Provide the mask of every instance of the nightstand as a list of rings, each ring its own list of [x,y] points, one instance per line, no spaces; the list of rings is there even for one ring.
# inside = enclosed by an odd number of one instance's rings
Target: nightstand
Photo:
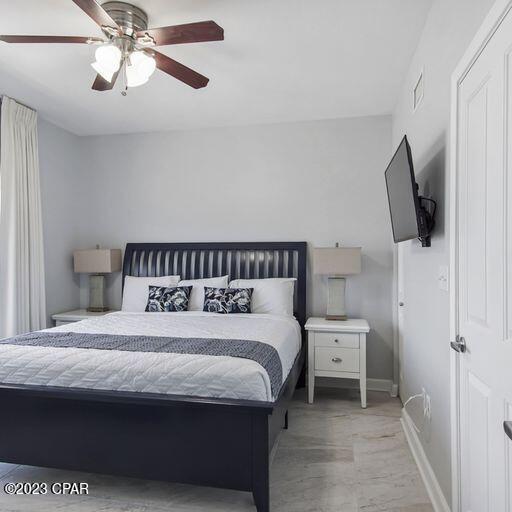
[[[67,324],[77,322],[86,319],[99,316],[103,316],[110,313],[115,312],[115,310],[111,310],[104,312],[90,312],[85,309],[77,309],[70,311],[56,314],[52,315],[52,320],[54,320],[56,326],[66,325]]]
[[[370,329],[366,320],[360,319],[351,319],[344,321],[334,321],[321,318],[309,318],[304,328],[308,331],[308,402],[313,404],[315,376],[337,378],[356,379],[360,381],[361,406],[366,409],[366,336]]]

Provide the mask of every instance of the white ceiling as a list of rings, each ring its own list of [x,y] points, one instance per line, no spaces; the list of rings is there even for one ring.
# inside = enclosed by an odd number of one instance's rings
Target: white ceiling
[[[145,9],[153,27],[212,19],[225,29],[225,41],[162,47],[163,52],[211,79],[206,89],[195,90],[157,70],[147,85],[130,90],[127,97],[121,96],[119,87],[110,92],[97,92],[90,89],[95,74],[89,64],[93,61],[94,48],[86,45],[11,45],[0,42],[0,91],[36,108],[42,116],[79,135],[153,131],[234,125],[242,125],[387,114],[392,111],[431,4],[431,0],[132,0],[134,4]],[[102,35],[100,29],[70,0],[0,0],[0,34],[67,35]]]

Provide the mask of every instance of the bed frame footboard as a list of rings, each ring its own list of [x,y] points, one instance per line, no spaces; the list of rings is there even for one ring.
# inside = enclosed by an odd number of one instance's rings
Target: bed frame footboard
[[[2,413],[0,424],[0,461],[4,462],[209,486],[252,492],[258,512],[269,512],[269,456],[280,430],[285,427],[286,413],[302,367],[304,358],[304,349],[299,355],[277,401],[273,403],[236,400],[211,399],[140,393],[119,392],[18,385],[0,385],[0,409]]]

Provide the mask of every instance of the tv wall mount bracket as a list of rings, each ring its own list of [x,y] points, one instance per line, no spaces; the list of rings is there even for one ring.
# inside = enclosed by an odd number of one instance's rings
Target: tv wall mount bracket
[[[435,226],[435,216],[437,204],[433,199],[422,196],[418,196],[420,207],[418,213],[418,219],[419,235],[418,239],[421,243],[422,247],[431,247],[431,234]]]

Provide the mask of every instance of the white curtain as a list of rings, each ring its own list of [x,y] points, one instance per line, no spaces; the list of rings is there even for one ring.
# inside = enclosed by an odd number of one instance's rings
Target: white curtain
[[[9,98],[4,96],[1,101],[0,124],[0,338],[40,329],[46,326],[44,263],[38,153],[37,113]]]

